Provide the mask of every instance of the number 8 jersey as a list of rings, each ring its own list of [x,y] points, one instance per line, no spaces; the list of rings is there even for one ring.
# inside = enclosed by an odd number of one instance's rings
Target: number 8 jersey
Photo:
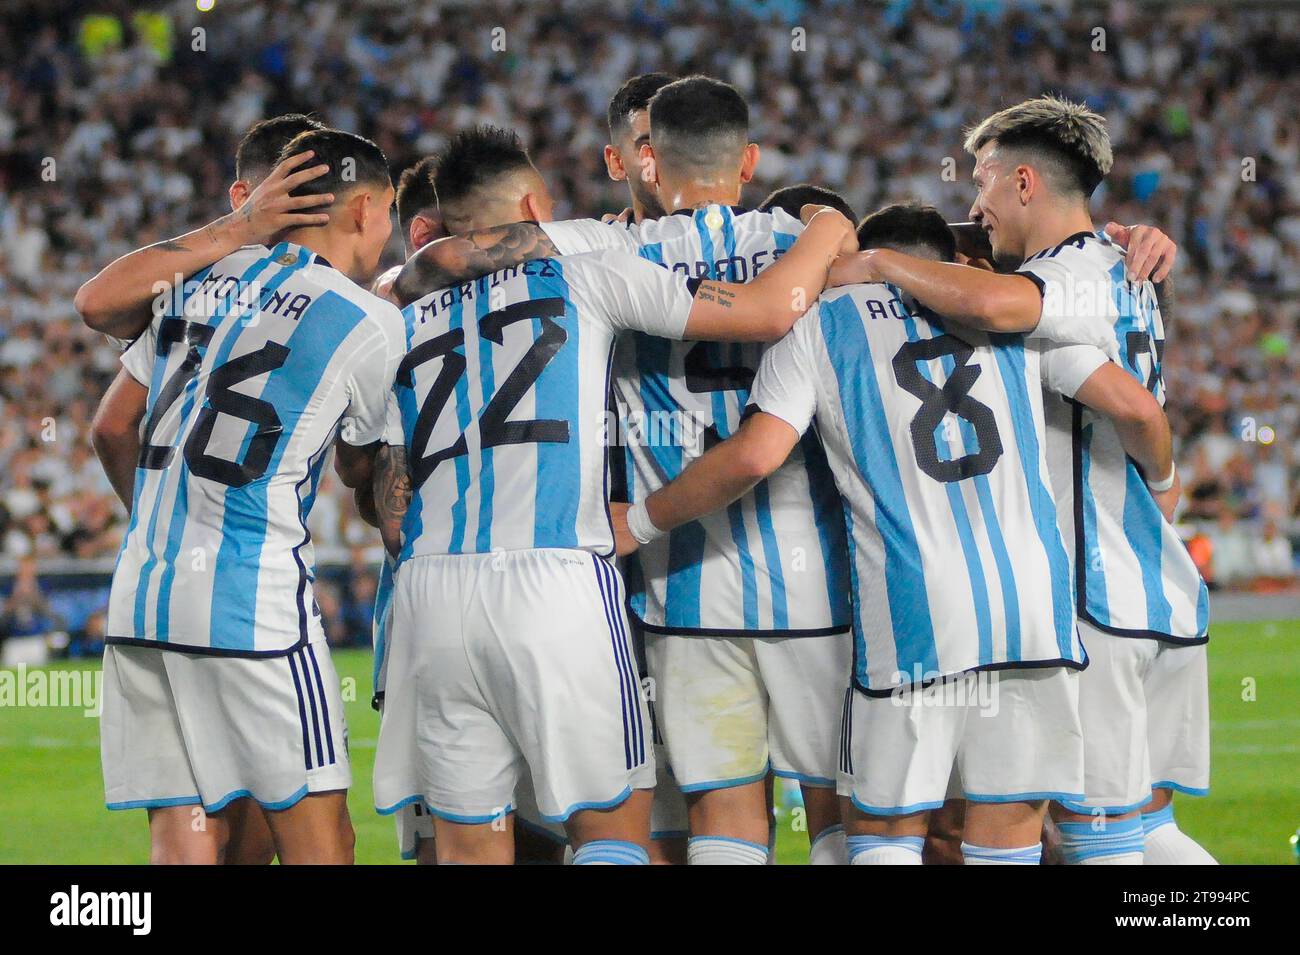
[[[615,336],[625,328],[680,340],[694,300],[687,280],[624,252],[606,251],[528,262],[456,287],[430,293],[406,306],[406,354],[397,373],[389,437],[393,442],[397,428],[408,451],[414,494],[404,522],[399,563],[414,556],[481,553],[534,548],[572,548],[610,556],[614,548],[608,511],[607,434],[616,423],[608,412],[609,377]]]
[[[203,653],[256,656],[287,653],[321,634],[313,598],[314,558],[306,524],[329,448],[337,435],[357,447],[379,441],[404,338],[399,310],[365,291],[306,248],[282,242],[273,248],[247,246],[188,279],[169,305],[121,357],[125,370],[148,389],[131,517],[115,570],[109,605],[108,642],[156,646]]]
[[[886,695],[898,687],[972,670],[1055,665],[1081,668],[1086,660],[1076,632],[1067,552],[1059,530],[1046,461],[1038,350],[1019,336],[985,336],[977,332],[949,333],[937,318],[910,314],[890,286],[876,284],[849,286],[829,292],[763,357],[750,403],[804,433],[814,416],[847,514],[854,595],[854,683],[868,695]]]

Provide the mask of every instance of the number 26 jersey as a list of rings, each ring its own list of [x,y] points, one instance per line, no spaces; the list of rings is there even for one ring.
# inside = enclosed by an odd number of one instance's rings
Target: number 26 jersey
[[[283,243],[243,248],[190,278],[121,359],[125,370],[148,389],[131,515],[111,587],[107,641],[226,655],[283,654],[321,634],[313,598],[314,558],[306,521],[334,438],[361,447],[383,437],[388,397],[402,352],[402,323],[398,308],[371,295],[305,247]]]

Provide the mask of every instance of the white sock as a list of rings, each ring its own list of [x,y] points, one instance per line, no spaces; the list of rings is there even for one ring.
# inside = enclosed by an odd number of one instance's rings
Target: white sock
[[[1061,850],[1067,865],[1143,865],[1143,826],[1139,816],[1124,820],[1104,819],[1099,829],[1094,822],[1060,822],[1057,827],[1061,838]]]
[[[1041,863],[1042,843],[1037,843],[1024,847],[1002,848],[987,847],[970,844],[963,841],[961,845],[964,865],[1037,865]]]
[[[1141,816],[1145,835],[1145,850],[1144,863],[1148,865],[1218,865],[1217,861],[1197,842],[1179,829],[1173,817],[1172,803],[1162,810]]]
[[[690,837],[688,844],[688,865],[766,865],[768,861],[768,846],[728,837],[712,836]]]
[[[852,865],[922,865],[921,855],[924,839],[919,836],[902,836],[896,837],[861,835],[853,835],[846,838],[846,849]]]
[[[572,865],[650,865],[647,850],[635,843],[619,840],[597,840],[584,844],[575,851]]]
[[[842,823],[825,828],[811,844],[809,859],[811,865],[849,865],[847,837]]]

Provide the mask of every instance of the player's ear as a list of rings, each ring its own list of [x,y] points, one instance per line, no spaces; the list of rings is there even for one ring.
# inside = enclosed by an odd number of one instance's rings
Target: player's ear
[[[639,148],[639,159],[641,167],[641,178],[643,182],[652,183],[657,186],[659,182],[656,159],[653,146],[648,141]]]
[[[237,179],[230,186],[228,192],[232,211],[239,209],[247,200],[252,191],[248,183],[241,179]]]
[[[618,182],[625,181],[627,177],[627,172],[619,152],[614,146],[607,144],[604,148],[604,159],[608,175],[611,180]]]
[[[1022,205],[1027,205],[1036,190],[1038,183],[1038,176],[1035,170],[1026,165],[1019,165],[1015,171],[1017,192]]]
[[[746,147],[742,155],[742,162],[740,172],[740,179],[742,183],[747,183],[751,181],[760,157],[760,147],[755,143],[749,143]]]

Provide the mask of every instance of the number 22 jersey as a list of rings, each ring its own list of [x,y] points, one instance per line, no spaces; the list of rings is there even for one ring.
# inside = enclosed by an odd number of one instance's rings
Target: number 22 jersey
[[[414,493],[403,524],[399,565],[411,557],[539,548],[579,549],[610,556],[614,546],[608,512],[607,411],[613,346],[618,333],[631,329],[681,339],[694,301],[686,280],[626,253],[609,251],[531,261],[418,299],[405,308],[406,352],[397,373],[388,441],[398,428],[407,452]]]
[[[113,579],[107,629],[107,642],[147,645],[201,653],[254,656],[286,653],[322,633],[312,594],[314,555],[306,525],[329,449],[336,436],[357,447],[373,443],[384,435],[386,409],[404,338],[399,310],[365,291],[306,248],[282,242],[274,247],[246,246],[186,280],[169,305],[122,356],[123,367],[148,390],[131,516]]]

